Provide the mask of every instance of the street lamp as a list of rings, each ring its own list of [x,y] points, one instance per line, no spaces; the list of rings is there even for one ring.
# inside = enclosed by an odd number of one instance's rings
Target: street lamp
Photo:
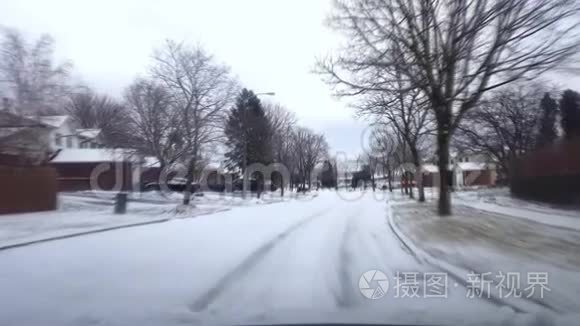
[[[242,194],[242,198],[246,199],[247,185],[247,146],[248,146],[246,137],[244,137],[244,141],[243,162],[243,180],[242,187],[243,185]],[[277,94],[274,92],[264,92],[262,93],[256,93],[253,95],[258,96],[274,96]],[[243,112],[244,127],[246,127],[246,115],[247,107],[246,107]]]

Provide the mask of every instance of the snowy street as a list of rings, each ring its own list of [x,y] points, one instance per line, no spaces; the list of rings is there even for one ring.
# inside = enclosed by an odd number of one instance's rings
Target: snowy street
[[[29,246],[0,252],[0,305],[3,325],[126,325],[130,323],[143,325],[198,324],[235,324],[257,322],[344,321],[395,323],[453,323],[474,322],[473,315],[488,316],[496,321],[515,317],[514,313],[487,300],[466,298],[467,289],[454,285],[450,278],[447,297],[426,298],[422,274],[440,271],[419,263],[402,246],[387,225],[385,193],[333,192],[320,192],[317,197],[299,199],[269,205],[249,206],[194,218],[176,219],[163,223],[101,233]],[[361,275],[371,269],[385,273],[389,282],[387,293],[373,300],[364,297],[359,288]],[[397,288],[397,273],[418,273],[416,298],[409,289]],[[368,287],[377,288],[378,279],[371,279]]]

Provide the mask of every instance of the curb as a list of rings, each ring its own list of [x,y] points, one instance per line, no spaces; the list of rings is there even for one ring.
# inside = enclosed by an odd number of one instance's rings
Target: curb
[[[464,276],[474,272],[473,270],[467,270],[438,259],[434,257],[413,243],[400,229],[394,220],[391,202],[387,202],[387,218],[389,227],[404,247],[408,249],[418,262],[436,267],[446,273],[457,283],[468,289],[469,283],[466,281]],[[532,301],[524,300],[512,300],[508,301],[498,296],[493,290],[489,291],[482,289],[482,299],[486,299],[498,306],[507,306],[519,313],[536,313],[539,308],[554,314],[554,310],[548,307],[540,305]]]

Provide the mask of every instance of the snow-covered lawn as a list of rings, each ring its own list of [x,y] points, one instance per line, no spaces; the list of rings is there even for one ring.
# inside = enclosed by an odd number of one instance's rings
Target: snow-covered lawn
[[[535,222],[559,227],[568,228],[580,231],[580,207],[569,207],[565,208],[548,204],[538,202],[528,201],[512,197],[507,188],[499,188],[497,189],[482,189],[474,191],[456,192],[455,197],[458,203],[478,209],[495,213],[501,214],[505,216],[527,219]]]
[[[387,223],[387,204],[384,194],[320,192],[318,196],[268,205],[241,205],[233,209],[191,219],[173,219],[165,223],[125,229],[50,242],[0,252],[0,325],[221,325],[267,323],[365,322],[403,324],[527,324],[534,320],[534,316],[515,313],[488,300],[466,298],[466,289],[449,284],[446,297],[425,298],[425,273],[440,271],[416,261],[393,234]],[[370,270],[383,271],[390,282],[385,295],[375,300],[366,299],[359,290],[361,275]],[[397,273],[415,273],[419,278],[406,289],[398,287]],[[367,286],[375,289],[380,283],[375,278]],[[405,297],[404,293],[412,295],[416,290],[418,297]]]
[[[128,205],[127,214],[119,215],[113,214],[114,193],[86,191],[88,192],[64,193],[59,195],[59,207],[56,211],[20,214],[6,215],[0,215],[0,248],[25,243],[69,235],[143,223],[159,221],[175,218],[192,217],[209,214],[239,206],[276,203],[285,200],[308,198],[308,194],[298,198],[289,194],[284,200],[276,193],[267,193],[259,200],[255,198],[244,200],[238,195],[211,193],[207,193],[202,197],[193,197],[195,207],[184,212],[177,209],[183,196],[177,193],[168,193],[164,194],[156,192],[131,195]]]
[[[580,303],[577,298],[580,294],[580,232],[573,229],[550,225],[542,221],[552,219],[552,215],[544,214],[540,223],[517,216],[501,215],[509,214],[510,210],[502,210],[501,214],[493,213],[493,209],[485,210],[462,205],[470,198],[455,201],[454,216],[445,218],[437,218],[434,204],[428,203],[423,205],[404,199],[393,202],[394,221],[401,230],[416,245],[434,257],[459,268],[465,272],[488,273],[493,282],[491,286],[499,286],[498,274],[510,272],[520,276],[522,284],[513,286],[523,292],[527,286],[528,273],[548,273],[547,284],[550,290],[540,299],[538,291],[528,300],[533,304],[543,307],[558,313],[580,313]],[[515,209],[523,211],[527,208],[524,204]],[[480,203],[472,198],[472,203]]]

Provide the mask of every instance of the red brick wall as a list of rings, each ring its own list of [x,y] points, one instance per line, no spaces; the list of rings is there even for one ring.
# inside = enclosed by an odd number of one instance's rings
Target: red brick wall
[[[53,210],[57,208],[57,190],[56,173],[54,169],[50,167],[26,166],[19,167],[13,166],[0,166],[0,214],[18,213]]]

